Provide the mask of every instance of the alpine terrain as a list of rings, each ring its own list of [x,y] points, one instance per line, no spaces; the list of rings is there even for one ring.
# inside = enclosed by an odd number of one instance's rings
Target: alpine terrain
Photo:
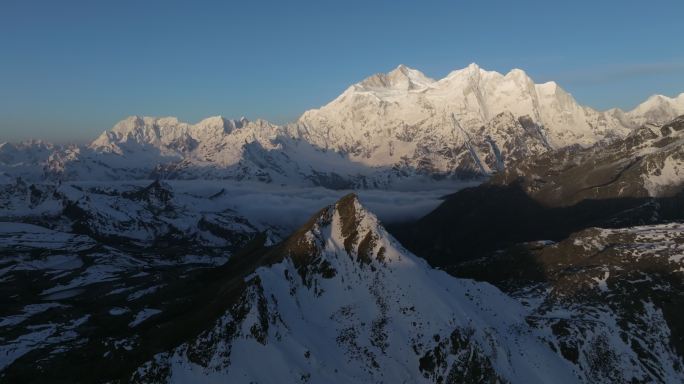
[[[684,383],[684,96],[654,96],[631,110],[598,110],[581,105],[555,82],[536,83],[519,68],[503,74],[470,65],[436,80],[403,65],[350,86],[331,102],[286,124],[212,117],[193,124],[171,117],[130,116],[86,144],[53,144],[38,140],[0,144],[0,383],[611,383]]]

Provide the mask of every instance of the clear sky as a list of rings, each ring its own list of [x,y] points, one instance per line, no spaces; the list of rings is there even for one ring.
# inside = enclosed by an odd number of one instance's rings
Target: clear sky
[[[403,63],[437,79],[474,61],[486,69],[506,72],[518,66],[539,82],[555,80],[584,104],[603,109],[614,106],[630,108],[655,92],[672,96],[684,91],[684,0],[463,1],[459,0],[289,0],[210,1],[0,0],[0,141],[39,138],[57,141],[88,141],[127,115],[176,116],[191,123],[212,115],[268,119],[280,123],[293,120],[307,109],[326,104],[351,84],[377,72],[386,72]]]

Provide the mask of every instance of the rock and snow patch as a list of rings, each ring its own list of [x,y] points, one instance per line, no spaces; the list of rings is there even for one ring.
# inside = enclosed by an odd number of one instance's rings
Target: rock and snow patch
[[[664,190],[668,188],[681,186],[684,181],[684,158],[668,156],[664,159],[661,166],[652,170],[649,170],[650,172],[643,175],[644,185],[650,196],[659,196]]]
[[[148,319],[160,313],[161,313],[161,311],[157,309],[151,308],[145,308],[137,313],[134,319],[134,320],[129,323],[129,327],[135,327],[143,322]]]

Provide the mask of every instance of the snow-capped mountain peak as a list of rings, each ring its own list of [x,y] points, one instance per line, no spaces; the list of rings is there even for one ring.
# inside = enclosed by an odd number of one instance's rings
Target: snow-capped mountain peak
[[[429,86],[436,81],[428,77],[421,72],[401,64],[396,68],[388,73],[377,73],[365,79],[352,87],[352,89],[366,91],[398,90],[411,91],[423,89]]]
[[[483,69],[476,63],[473,62],[466,67],[454,70],[449,73],[445,78],[446,79],[455,77],[480,75],[488,72]]]
[[[207,130],[212,131],[229,133],[244,126],[250,122],[244,116],[237,120],[228,119],[222,116],[213,116],[202,120],[193,126],[193,129],[202,130]]]
[[[625,114],[636,123],[640,125],[648,123],[662,124],[677,116],[684,114],[684,93],[674,97],[670,97],[662,95],[654,95],[650,97],[644,102],[640,104],[632,110]]]
[[[207,118],[195,124],[190,124],[180,121],[175,117],[151,117],[131,116],[119,122],[110,130],[104,132],[89,145],[91,149],[120,152],[120,145],[152,146],[164,150],[187,152],[191,151],[201,145],[211,145],[224,139],[224,136],[231,134],[235,130],[241,128],[249,123],[248,119],[232,120],[219,116],[215,116]]]
[[[551,82],[538,85],[522,70],[515,69],[505,74],[486,70],[473,63],[467,67],[453,72],[439,80],[425,79],[424,75],[402,66],[386,74],[379,74],[349,88],[340,96],[325,106],[305,112],[297,122],[307,129],[302,131],[303,139],[317,146],[349,154],[354,161],[371,166],[401,166],[409,168],[409,172],[428,174],[486,174],[506,164],[510,149],[523,150],[515,156],[528,156],[551,149],[577,144],[589,146],[597,142],[627,135],[632,128],[616,117],[579,105],[574,98],[555,83]],[[500,114],[512,114],[514,124],[519,119],[524,119],[526,128],[500,126]],[[514,129],[507,132],[493,132],[492,125],[499,125],[500,130]],[[523,147],[512,142],[526,142]],[[528,141],[531,134],[536,143]],[[490,135],[482,136],[484,130]],[[525,135],[525,139],[515,135]]]
[[[159,380],[196,382],[208,379],[224,382],[296,382],[302,378],[311,383],[440,382],[577,382],[572,366],[540,339],[541,333],[528,327],[525,321],[526,309],[491,285],[456,279],[433,269],[423,260],[407,251],[383,229],[375,216],[364,208],[355,195],[347,195],[333,205],[323,209],[288,240],[261,256],[263,265],[246,277],[244,291],[212,328],[170,352],[159,354],[137,371],[134,382],[147,382],[153,377]],[[262,369],[264,362],[269,362],[269,370]]]

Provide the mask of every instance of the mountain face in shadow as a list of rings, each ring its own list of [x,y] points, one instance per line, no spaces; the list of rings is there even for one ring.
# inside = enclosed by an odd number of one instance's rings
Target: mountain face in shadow
[[[435,210],[417,221],[389,226],[389,230],[410,250],[423,257],[436,266],[444,266],[480,257],[487,253],[523,242],[546,240],[558,241],[579,230],[590,227],[619,228],[684,219],[684,193],[664,198],[637,197],[614,198],[598,200],[584,200],[574,205],[557,207],[546,206],[529,196],[519,184],[505,185],[494,185],[489,184],[462,190],[450,196]]]
[[[684,116],[661,126],[647,125],[635,131],[627,138],[608,145],[599,144],[585,149],[575,147],[521,161],[481,186],[462,190],[450,196],[434,211],[415,222],[389,227],[395,236],[412,251],[424,257],[434,265],[444,266],[479,257],[489,252],[522,242],[542,240],[562,240],[575,231],[590,227],[618,228],[684,219]]]
[[[452,275],[491,283],[521,302],[529,309],[528,322],[534,326],[547,329],[553,336],[554,350],[579,367],[581,371],[591,372],[590,382],[628,382],[661,383],[680,382],[683,374],[681,364],[684,354],[684,280],[682,276],[684,269],[684,227],[680,222],[615,229],[590,228],[576,232],[558,243],[538,242],[519,244],[474,260],[464,262],[444,268]]]
[[[496,185],[520,184],[527,194],[539,202],[549,206],[570,206],[585,200],[601,200],[621,198],[661,197],[672,196],[681,190],[684,183],[684,115],[662,125],[647,124],[631,132],[626,138],[606,144],[600,143],[587,149],[575,146],[529,158],[512,164],[504,171],[494,176],[489,183]]]
[[[437,209],[415,222],[390,227],[391,232],[409,249],[454,276],[489,282],[528,307],[527,323],[550,332],[552,349],[577,366],[580,372],[589,372],[589,382],[614,382],[665,383],[681,381],[684,347],[683,254],[684,186],[680,174],[684,144],[679,136],[684,129],[682,117],[661,126],[644,126],[625,139],[608,145],[601,144],[585,149],[573,147],[520,162],[480,186],[463,190],[447,197]]]

